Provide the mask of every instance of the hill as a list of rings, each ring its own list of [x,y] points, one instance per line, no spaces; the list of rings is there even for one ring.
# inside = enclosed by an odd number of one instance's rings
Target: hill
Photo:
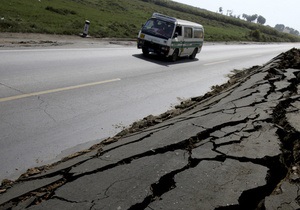
[[[70,0],[11,0],[9,1],[2,1],[0,5],[0,32],[44,33],[57,34],[77,34],[82,33],[85,20],[89,20],[91,22],[89,34],[95,37],[135,38],[142,24],[151,16],[153,12],[157,12],[183,19],[185,19],[200,23],[205,27],[205,37],[206,41],[250,41],[273,42],[295,42],[300,41],[300,37],[294,36],[289,34],[281,33],[270,27],[247,22],[245,21],[211,12],[206,10],[178,3],[168,0]]]

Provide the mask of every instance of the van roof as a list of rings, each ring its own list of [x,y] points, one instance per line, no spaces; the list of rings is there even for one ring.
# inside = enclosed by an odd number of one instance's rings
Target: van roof
[[[202,28],[204,27],[200,24],[193,22],[185,20],[179,19],[172,17],[157,13],[153,13],[152,17],[154,18],[158,18],[169,21],[175,22],[179,25],[183,25],[197,27]]]
[[[185,20],[177,19],[177,21],[178,25],[182,25],[193,26],[202,28],[203,26],[200,24]]]

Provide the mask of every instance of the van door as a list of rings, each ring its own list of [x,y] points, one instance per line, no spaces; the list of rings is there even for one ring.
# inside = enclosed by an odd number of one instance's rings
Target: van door
[[[183,30],[184,34],[183,47],[182,55],[190,55],[193,51],[194,50],[193,45],[193,28],[191,27],[185,26]]]
[[[174,37],[172,41],[172,43],[171,47],[173,51],[176,49],[180,50],[178,55],[180,55],[182,51],[183,43],[183,30],[182,26],[179,26],[177,25],[175,30]]]

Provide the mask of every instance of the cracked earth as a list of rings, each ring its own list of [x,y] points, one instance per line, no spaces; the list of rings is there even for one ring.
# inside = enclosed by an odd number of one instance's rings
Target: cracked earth
[[[214,88],[219,90],[183,103],[174,110],[163,114],[157,117],[149,116],[114,137],[94,146],[90,150],[81,152],[52,165],[31,169],[14,182],[7,180],[2,181],[0,199],[0,209],[26,209],[30,210],[47,209],[98,209],[135,210],[214,209],[218,210],[225,209],[300,209],[300,194],[299,190],[300,180],[300,132],[300,50],[292,49],[278,56],[263,66],[256,66],[241,73],[222,86]]]

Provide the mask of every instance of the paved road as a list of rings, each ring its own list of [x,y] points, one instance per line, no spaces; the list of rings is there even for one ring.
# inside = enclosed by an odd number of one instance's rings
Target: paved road
[[[0,209],[51,210],[55,209],[74,210],[96,209],[107,210],[117,209],[140,210],[172,210],[199,209],[203,210],[240,209],[246,210],[261,209],[271,210],[278,209],[299,209],[300,155],[299,147],[300,115],[300,51],[295,49],[282,54],[264,66],[249,68],[243,76],[235,77],[236,82],[216,95],[194,103],[193,107],[177,116],[125,136],[110,144],[101,145],[86,153],[59,163],[45,169],[35,168],[14,183],[7,181],[0,187]]]
[[[134,47],[78,49],[40,49],[0,50],[0,57],[0,179],[7,178],[14,179],[27,168],[52,162],[73,152],[86,148],[99,141],[115,134],[121,130],[123,126],[128,126],[134,121],[142,118],[150,114],[158,114],[168,110],[171,106],[179,103],[183,99],[204,94],[213,85],[224,83],[228,79],[224,76],[232,70],[262,64],[276,55],[298,45],[288,44],[279,45],[206,45],[195,61],[184,59],[173,63],[154,58],[146,59],[141,56],[141,52]]]

